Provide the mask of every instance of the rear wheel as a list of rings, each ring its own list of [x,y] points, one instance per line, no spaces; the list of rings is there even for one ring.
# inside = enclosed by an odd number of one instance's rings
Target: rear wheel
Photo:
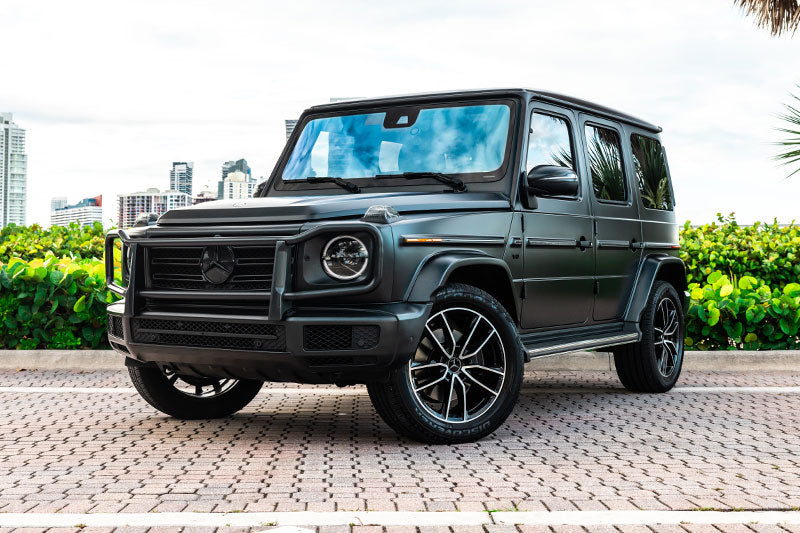
[[[431,316],[427,321],[417,351],[407,364],[393,370],[388,383],[369,384],[368,389],[374,406],[383,419],[396,431],[415,440],[430,443],[454,443],[474,441],[492,433],[509,415],[518,397],[523,371],[523,351],[514,323],[500,303],[487,293],[471,286],[451,283],[436,293]]]
[[[677,293],[671,284],[663,281],[655,281],[640,323],[643,338],[638,342],[618,347],[614,351],[614,360],[618,376],[623,385],[629,390],[639,392],[665,392],[671,389],[677,381],[681,371],[684,349],[684,318],[682,306]]]
[[[264,383],[260,381],[221,378],[199,377],[176,373],[172,369],[153,366],[128,366],[132,383],[139,393],[151,406],[164,413],[180,419],[205,419],[229,416],[246,406],[256,395]]]

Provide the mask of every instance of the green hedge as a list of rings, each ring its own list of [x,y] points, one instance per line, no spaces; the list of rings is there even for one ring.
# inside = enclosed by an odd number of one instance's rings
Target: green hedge
[[[34,259],[28,262],[15,258],[0,267],[0,348],[34,349],[39,348],[61,349],[96,348],[107,348],[105,305],[113,300],[113,296],[106,291],[104,263],[97,259],[83,259],[57,258],[49,253],[44,259]]]
[[[732,215],[724,217],[718,214],[718,222],[693,228],[687,221],[681,232],[681,257],[687,266],[687,277],[689,282],[701,282],[716,270],[734,279],[747,275],[757,278],[772,288],[780,288],[790,283],[800,281],[800,227],[794,224],[782,227],[775,223],[767,224],[757,222],[752,226],[740,226]]]
[[[104,252],[104,240],[106,231],[100,222],[95,222],[92,226],[82,227],[75,223],[71,223],[68,227],[58,226],[43,229],[40,225],[22,226],[11,224],[0,230],[0,263],[8,263],[14,258],[29,261],[43,257],[48,251],[58,257],[71,257],[77,259],[102,259]]]
[[[681,255],[687,266],[692,302],[687,314],[687,347],[695,349],[800,349],[800,226],[781,227],[776,224],[758,224],[749,227],[739,226],[733,217],[718,217],[718,222],[693,228],[687,223],[681,231],[682,248]],[[74,224],[67,228],[7,227],[0,234],[0,348],[86,348],[107,347],[105,305],[114,298],[105,291],[102,259],[104,232],[100,224],[85,229]]]

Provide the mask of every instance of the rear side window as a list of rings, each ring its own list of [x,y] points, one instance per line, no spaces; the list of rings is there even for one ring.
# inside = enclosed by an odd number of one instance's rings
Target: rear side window
[[[561,166],[575,170],[574,159],[569,124],[564,118],[536,112],[531,115],[531,131],[529,139],[526,169],[529,173],[534,167],[541,165],[552,165]]]
[[[622,162],[620,137],[617,131],[609,128],[593,125],[586,125],[585,130],[594,195],[599,201],[616,202],[626,202],[628,197]]]
[[[663,150],[660,142],[656,139],[633,133],[631,137],[631,144],[634,161],[634,166],[641,193],[641,197],[643,204],[646,208],[664,210],[672,210],[674,204]]]

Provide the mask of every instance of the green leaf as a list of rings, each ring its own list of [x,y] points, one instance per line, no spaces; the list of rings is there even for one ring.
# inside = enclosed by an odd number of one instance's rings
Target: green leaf
[[[77,313],[83,312],[86,308],[86,305],[85,300],[86,296],[84,295],[79,298],[76,302],[73,307],[73,310]]]
[[[716,325],[719,321],[720,317],[720,310],[716,308],[710,308],[709,311],[708,326],[712,326]]]

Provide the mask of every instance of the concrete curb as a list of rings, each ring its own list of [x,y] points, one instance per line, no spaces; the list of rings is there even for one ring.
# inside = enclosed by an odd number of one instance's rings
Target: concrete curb
[[[124,356],[110,350],[0,350],[0,370],[34,369],[47,370],[120,370],[124,364]],[[733,371],[740,372],[793,371],[800,372],[800,350],[778,350],[774,351],[686,351],[683,368],[689,371]],[[537,359],[526,365],[526,371],[606,371],[614,369],[612,354],[603,352],[575,352],[561,355]]]

